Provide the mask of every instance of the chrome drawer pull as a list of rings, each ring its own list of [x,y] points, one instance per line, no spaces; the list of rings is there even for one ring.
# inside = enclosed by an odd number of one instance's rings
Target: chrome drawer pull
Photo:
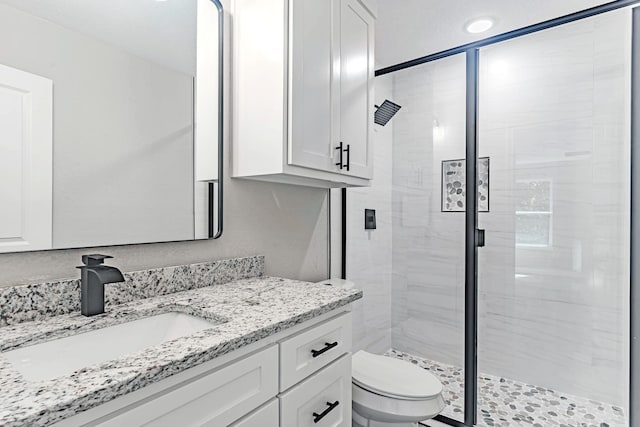
[[[325,343],[325,347],[320,350],[316,350],[312,349],[311,351],[313,359],[321,355],[331,349],[337,346],[338,346],[338,342],[334,342],[332,343]]]
[[[313,413],[314,419],[314,423],[317,423],[339,405],[339,401],[335,401],[334,403],[329,402],[325,403],[329,406],[322,413],[318,414],[315,412]]]

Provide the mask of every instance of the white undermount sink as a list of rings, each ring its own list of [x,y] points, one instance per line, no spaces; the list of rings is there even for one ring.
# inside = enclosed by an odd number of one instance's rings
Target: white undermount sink
[[[2,353],[23,376],[30,381],[49,380],[95,364],[114,359],[168,341],[193,334],[220,324],[221,322],[210,321],[178,312],[169,312],[66,337]]]

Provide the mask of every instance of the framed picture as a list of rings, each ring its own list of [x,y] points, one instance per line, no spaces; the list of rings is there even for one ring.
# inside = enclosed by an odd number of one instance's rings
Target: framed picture
[[[465,212],[466,208],[465,204],[466,190],[466,161],[463,159],[449,160],[442,161],[442,171],[441,208],[441,212]],[[490,169],[490,157],[483,157],[478,159],[478,212],[489,212],[489,191]]]

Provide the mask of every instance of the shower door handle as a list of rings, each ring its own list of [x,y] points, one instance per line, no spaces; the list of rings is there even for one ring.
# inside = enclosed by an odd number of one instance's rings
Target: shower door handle
[[[339,151],[339,162],[334,164],[337,166],[339,166],[339,169],[342,170],[343,168],[343,142],[340,142],[339,146],[334,149]]]
[[[476,246],[479,247],[484,247],[485,245],[485,230],[483,229],[476,229]]]

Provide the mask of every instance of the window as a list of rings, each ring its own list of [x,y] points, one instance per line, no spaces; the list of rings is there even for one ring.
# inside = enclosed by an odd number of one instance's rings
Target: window
[[[515,192],[516,196],[516,246],[527,247],[547,247],[551,246],[552,227],[552,186],[550,180],[521,180],[516,182]]]

